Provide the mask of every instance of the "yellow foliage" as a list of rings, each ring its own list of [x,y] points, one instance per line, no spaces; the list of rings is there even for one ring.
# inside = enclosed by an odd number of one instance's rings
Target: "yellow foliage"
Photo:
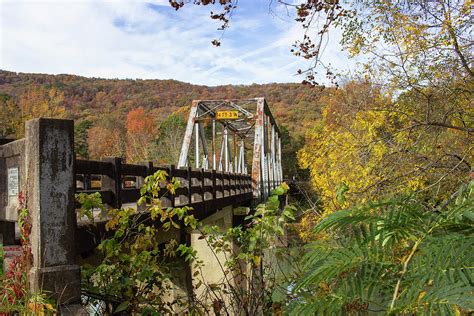
[[[0,100],[0,123],[2,123],[3,131],[0,130],[4,136],[8,136],[10,134],[14,134],[15,137],[19,138],[24,136],[24,122],[31,119],[44,117],[49,118],[64,118],[66,115],[66,111],[64,105],[64,93],[56,88],[47,89],[42,87],[35,87],[29,89],[19,96],[17,104],[13,99],[4,100]]]
[[[18,102],[20,110],[22,123],[30,119],[43,117],[50,118],[65,118],[66,112],[63,103],[65,94],[56,88],[52,88],[48,90],[42,87],[31,89],[20,95]],[[17,134],[22,134],[23,126],[19,126],[19,130]]]
[[[347,101],[354,100],[356,96],[346,92],[353,88],[362,89],[369,93],[371,88],[367,86],[351,86],[345,91],[339,91],[332,95],[332,99],[328,99],[328,106],[323,110],[322,128],[318,127],[307,132],[306,145],[299,153],[300,164],[311,171],[311,180],[313,185],[319,192],[326,208],[332,210],[347,206],[353,202],[360,201],[358,193],[369,192],[373,186],[385,179],[384,175],[378,169],[389,149],[387,143],[383,138],[383,134],[394,133],[398,120],[392,113],[369,108],[372,104],[363,105],[368,110],[358,111],[348,107],[341,106]],[[342,183],[346,183],[349,187],[348,198],[343,202],[337,200],[336,189]],[[374,94],[366,99],[375,102],[380,102]],[[372,198],[373,194],[361,194],[367,198]]]
[[[32,313],[33,315],[37,315],[41,316],[46,315],[53,315],[57,314],[54,308],[51,304],[47,303],[46,303],[29,302],[27,308],[28,308],[28,312]]]
[[[417,109],[420,105],[409,99],[395,103],[379,91],[366,83],[350,83],[324,99],[325,107],[320,121],[315,122],[314,127],[307,132],[305,145],[298,155],[299,164],[310,171],[312,185],[319,194],[324,206],[324,216],[335,210],[400,193],[423,191],[436,186],[437,194],[441,197],[448,190],[443,190],[441,185],[456,185],[468,175],[472,159],[472,136],[460,130],[419,127],[412,123],[418,114]],[[304,219],[301,224],[301,237],[307,239],[312,235],[311,231],[316,219],[309,217]],[[340,191],[342,185],[348,186],[348,190]],[[459,163],[453,155],[463,158]]]

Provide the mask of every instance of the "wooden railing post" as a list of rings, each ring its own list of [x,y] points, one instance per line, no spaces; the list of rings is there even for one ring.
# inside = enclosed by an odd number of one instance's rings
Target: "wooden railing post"
[[[90,174],[83,174],[83,190],[88,191],[86,190],[91,190],[91,178]]]
[[[152,175],[154,172],[153,173],[154,169],[153,162],[151,161],[149,161],[147,165],[147,176]]]
[[[121,171],[122,159],[118,157],[112,157],[110,158],[106,158],[103,160],[112,164],[112,170],[111,174],[106,176],[102,178],[102,190],[107,190],[113,192],[113,207],[117,208],[121,208],[122,204],[121,192],[122,190],[122,173]]]
[[[170,170],[169,177],[170,181],[172,181],[175,174],[175,165],[170,165]],[[175,206],[175,199],[176,199],[175,195],[170,193],[171,207],[174,208]]]
[[[221,187],[222,197],[225,197],[225,176],[223,172],[220,172]]]
[[[243,194],[244,193],[243,184],[243,177],[244,177],[241,173],[238,177],[238,184],[239,194]]]
[[[216,184],[216,172],[213,168],[212,173],[212,199],[215,200],[217,199],[217,194],[215,193],[217,193],[216,189],[217,191]]]
[[[232,196],[233,195],[232,190],[232,183],[231,176],[230,172],[227,172],[226,175],[227,179],[228,191],[228,196]]]
[[[191,167],[188,167],[187,169],[187,173],[188,197],[188,205],[191,205],[192,203],[192,180],[191,171],[192,171]]]

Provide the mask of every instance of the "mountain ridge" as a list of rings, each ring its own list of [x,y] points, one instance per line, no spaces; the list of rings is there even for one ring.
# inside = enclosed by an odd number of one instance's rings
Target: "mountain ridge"
[[[193,99],[235,99],[259,97],[265,97],[278,123],[286,126],[294,135],[304,135],[304,129],[310,126],[312,121],[320,117],[321,107],[317,102],[325,89],[319,88],[311,88],[298,83],[276,83],[241,85],[227,85],[215,86],[197,85],[172,79],[114,79],[92,78],[68,74],[62,74],[52,75],[48,74],[26,73],[0,70],[0,94],[5,94],[14,98],[18,98],[29,90],[40,87],[48,89],[57,88],[64,93],[64,105],[70,118],[81,119],[86,117],[90,119],[103,113],[114,113],[122,117],[131,110],[142,107],[151,114],[156,116],[159,121],[164,119],[176,110],[190,105]]]

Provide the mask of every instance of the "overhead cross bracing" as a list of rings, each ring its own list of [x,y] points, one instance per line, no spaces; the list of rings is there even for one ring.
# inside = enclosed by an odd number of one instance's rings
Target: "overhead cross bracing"
[[[264,98],[252,98],[254,99],[231,100],[194,100],[191,107],[186,130],[178,163],[178,168],[189,167],[208,169],[225,172],[247,174],[251,170],[254,198],[261,200],[265,200],[273,189],[282,182],[281,146],[280,131]]]

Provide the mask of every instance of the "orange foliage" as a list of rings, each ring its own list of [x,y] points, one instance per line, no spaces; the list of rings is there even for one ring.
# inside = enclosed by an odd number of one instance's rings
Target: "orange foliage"
[[[146,115],[145,110],[141,107],[139,107],[130,111],[127,116],[127,129],[128,133],[135,134],[148,134],[148,135],[153,133],[154,125],[154,121],[152,117]]]
[[[94,126],[89,130],[88,134],[88,138],[89,154],[92,159],[99,159],[105,157],[124,157],[124,140],[119,129],[110,129],[100,126]]]
[[[146,114],[144,108],[140,107],[130,111],[127,116],[127,161],[134,162],[146,161],[151,160],[152,145],[154,136],[154,132],[155,126],[153,117]]]

